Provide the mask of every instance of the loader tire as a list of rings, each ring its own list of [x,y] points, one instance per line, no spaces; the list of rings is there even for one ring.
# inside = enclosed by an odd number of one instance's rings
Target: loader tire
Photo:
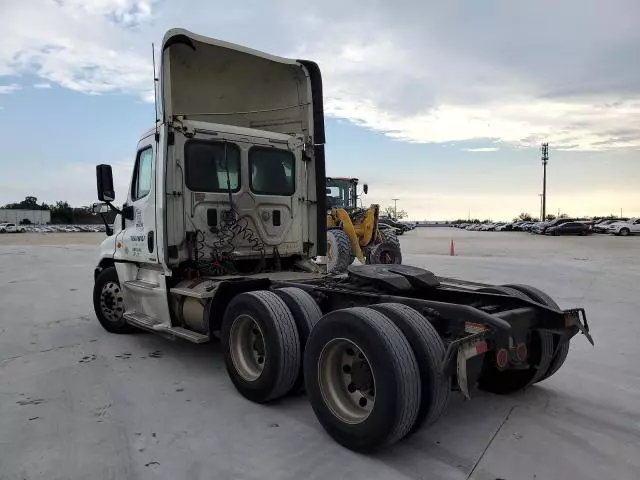
[[[537,382],[540,382],[550,377],[558,371],[562,367],[566,360],[569,352],[570,344],[570,340],[559,342],[558,336],[555,336],[554,341],[554,354],[548,370]],[[547,306],[560,310],[559,305],[546,293],[534,287],[528,285],[512,284],[506,286],[520,291],[527,295],[530,299]]]
[[[282,299],[292,313],[297,329],[300,345],[301,356],[304,350],[307,340],[312,329],[322,316],[322,311],[311,295],[302,289],[294,287],[287,287],[274,290],[274,293]],[[299,371],[296,381],[290,391],[294,394],[304,392],[304,385],[303,366],[301,361]]]
[[[239,294],[232,299],[224,313],[222,325],[222,342],[227,373],[237,390],[246,398],[257,403],[264,403],[286,395],[292,388],[300,371],[301,353],[300,342],[293,314],[282,299],[271,291],[254,291]]]
[[[381,243],[391,243],[397,246],[399,251],[400,249],[400,242],[396,234],[390,231],[386,231],[382,230],[384,231],[380,231],[380,234],[382,241]]]
[[[408,435],[413,434],[423,426],[429,426],[436,422],[444,411],[449,401],[451,389],[450,377],[444,376],[440,370],[440,365],[445,354],[445,348],[440,336],[428,320],[416,310],[406,305],[397,303],[383,303],[369,307],[384,314],[400,329],[409,343],[416,357],[420,374],[422,389],[420,408],[415,422]]]
[[[554,340],[552,334],[542,331],[534,331],[528,345],[529,355],[529,368],[523,369],[513,369],[499,370],[496,365],[494,355],[486,355],[481,374],[478,381],[478,389],[501,395],[514,393],[523,390],[540,381],[549,369],[553,358],[554,350]],[[510,295],[527,300],[532,299],[521,291],[510,286],[497,286],[479,289],[484,292]]]
[[[390,242],[385,242],[373,246],[369,251],[366,260],[366,264],[402,264],[402,256],[399,244],[395,244]]]
[[[327,273],[334,274],[342,273],[346,272],[349,266],[352,262],[353,255],[349,238],[345,232],[341,230],[334,229],[327,231],[327,250],[326,257]]]
[[[94,309],[98,320],[105,330],[111,333],[118,334],[129,334],[138,330],[134,327],[127,323],[123,316],[125,309],[122,293],[116,269],[114,266],[103,269],[96,278],[93,290],[93,299]]]
[[[354,307],[335,311],[324,316],[313,329],[307,343],[304,355],[304,369],[306,390],[317,419],[329,435],[346,448],[360,452],[370,452],[397,442],[407,434],[414,424],[420,407],[421,383],[418,363],[409,343],[401,331],[390,319],[380,312],[365,307]]]

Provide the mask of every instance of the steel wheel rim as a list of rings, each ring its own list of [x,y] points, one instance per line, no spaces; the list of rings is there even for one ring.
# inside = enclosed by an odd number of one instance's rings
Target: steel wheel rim
[[[357,424],[366,420],[373,409],[375,402],[375,375],[369,361],[357,344],[344,338],[332,339],[325,345],[320,355],[318,363],[318,382],[323,400],[325,404],[338,419],[349,424]]]
[[[264,335],[257,321],[252,316],[245,314],[237,316],[232,325],[229,338],[229,346],[232,362],[236,371],[243,380],[250,382],[257,380],[262,373],[266,359]]]
[[[104,284],[101,290],[100,301],[100,308],[102,313],[106,320],[115,323],[120,322],[124,313],[124,301],[120,287],[117,282],[109,281]]]

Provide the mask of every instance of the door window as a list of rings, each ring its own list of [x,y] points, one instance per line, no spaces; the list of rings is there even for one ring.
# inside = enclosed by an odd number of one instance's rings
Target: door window
[[[153,152],[151,146],[138,152],[138,157],[134,172],[134,179],[132,189],[132,200],[135,201],[147,196],[151,190],[153,176],[152,175],[152,168]]]

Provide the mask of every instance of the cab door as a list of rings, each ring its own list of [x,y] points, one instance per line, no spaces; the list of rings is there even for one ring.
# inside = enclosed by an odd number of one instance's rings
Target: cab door
[[[115,259],[126,260],[141,263],[158,263],[156,224],[156,145],[152,136],[139,142],[130,188],[127,200],[123,207],[123,230],[117,235]]]

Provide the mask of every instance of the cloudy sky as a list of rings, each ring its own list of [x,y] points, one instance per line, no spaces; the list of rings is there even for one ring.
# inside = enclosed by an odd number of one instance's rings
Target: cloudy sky
[[[112,163],[121,196],[127,188],[137,137],[153,123],[151,42],[158,44],[167,28],[180,27],[275,54],[318,61],[323,73],[328,144],[328,174],[356,176],[370,183],[369,201],[389,205],[394,196],[413,219],[472,217],[510,218],[523,211],[538,214],[541,186],[540,141],[551,143],[547,210],[575,215],[617,214],[640,215],[640,28],[640,3],[636,0],[576,0],[527,2],[515,0],[390,1],[336,1],[311,2],[287,0],[254,1],[88,0],[0,0],[0,22],[4,34],[0,49],[0,204],[20,200],[30,193],[47,202],[65,199],[83,205],[95,200],[94,164]]]

